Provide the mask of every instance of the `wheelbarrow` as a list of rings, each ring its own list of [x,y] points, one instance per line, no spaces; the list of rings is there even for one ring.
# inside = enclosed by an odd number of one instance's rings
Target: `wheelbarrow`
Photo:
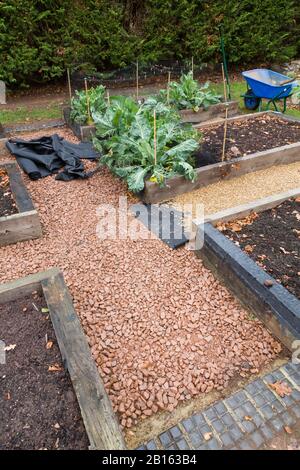
[[[276,111],[279,111],[276,102],[283,101],[283,114],[286,110],[287,106],[287,98],[293,94],[293,88],[297,87],[298,85],[297,81],[293,78],[289,77],[267,69],[253,69],[253,70],[242,72],[242,75],[247,83],[247,92],[243,95],[245,107],[250,110],[256,110],[258,107],[261,112],[262,100],[264,99],[268,100],[267,105],[267,111],[272,103]]]

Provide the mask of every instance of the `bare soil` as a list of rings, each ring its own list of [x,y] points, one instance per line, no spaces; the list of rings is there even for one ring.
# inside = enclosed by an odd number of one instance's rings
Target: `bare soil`
[[[222,232],[237,244],[253,259],[265,270],[293,294],[300,299],[300,198],[287,201],[277,207],[258,214],[256,219],[251,222],[253,223],[243,225],[241,230],[235,230],[239,227],[236,223],[224,225],[229,228]]]
[[[64,370],[60,352],[48,313],[42,309],[47,307],[44,298],[36,293],[10,302],[0,306],[0,337],[7,347],[5,365],[0,365],[0,395],[1,399],[0,416],[0,449],[18,450],[19,449],[31,450],[46,449],[50,450],[75,449],[88,449],[89,444],[74,391],[67,371]]]
[[[244,120],[239,120],[228,122],[226,146],[225,149],[225,160],[231,160],[257,152],[263,151],[289,144],[300,142],[300,122],[296,123],[266,115]],[[222,160],[222,153],[224,133],[224,123],[219,125],[201,129],[203,136],[200,151],[196,154],[197,166],[200,167],[219,162]]]
[[[9,182],[9,178],[6,171],[2,168],[0,168],[0,217],[8,216],[19,212],[16,206],[10,186]]]

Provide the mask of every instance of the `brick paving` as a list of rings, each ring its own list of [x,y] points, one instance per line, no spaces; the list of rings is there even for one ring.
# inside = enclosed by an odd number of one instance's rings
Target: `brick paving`
[[[232,395],[215,403],[208,408],[184,420],[138,448],[138,450],[219,450],[223,449],[234,450],[253,450],[262,448],[287,426],[292,427],[300,417],[300,365],[296,365],[289,362],[275,371],[253,381],[243,388]],[[282,398],[267,385],[278,381],[284,381],[292,390],[291,394]]]

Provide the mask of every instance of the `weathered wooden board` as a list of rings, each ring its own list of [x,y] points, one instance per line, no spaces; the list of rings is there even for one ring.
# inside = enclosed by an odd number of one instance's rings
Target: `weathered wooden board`
[[[182,122],[197,123],[201,123],[210,120],[218,118],[223,118],[225,115],[225,111],[227,107],[228,111],[228,116],[233,116],[238,113],[239,105],[238,101],[231,101],[226,104],[224,103],[220,103],[210,106],[206,109],[202,108],[196,112],[190,109],[184,110],[179,111],[181,118]]]
[[[89,437],[92,449],[125,449],[124,439],[110,401],[91,355],[87,340],[82,330],[81,325],[73,306],[71,298],[61,274],[42,280],[43,291],[48,305],[51,318],[64,362],[69,372],[78,400],[87,433]]]
[[[44,272],[38,273],[10,282],[0,285],[0,305],[27,295],[36,290],[43,293],[48,307],[50,316],[58,342],[64,364],[68,370],[80,408],[85,427],[90,443],[90,449],[111,450],[121,450],[127,448],[116,416],[113,411],[111,403],[90,351],[87,340],[73,306],[72,300],[60,270],[56,268],[52,268]]]
[[[221,222],[226,222],[238,219],[239,218],[244,218],[248,215],[253,212],[261,212],[266,210],[271,209],[279,205],[283,202],[288,199],[293,198],[300,196],[300,187],[273,195],[243,204],[238,206],[233,207],[211,214],[207,215],[205,218],[205,222],[209,222],[214,226]],[[196,226],[204,222],[195,220],[193,222],[195,226]]]
[[[0,162],[0,167],[3,167],[7,171],[9,178],[11,190],[19,212],[10,216],[0,217],[0,246],[12,244],[21,241],[38,238],[42,236],[42,229],[38,213],[35,209],[33,203],[24,183],[20,173],[15,163],[9,162]]]
[[[182,176],[178,176],[167,180],[166,185],[161,188],[158,184],[148,181],[145,182],[145,189],[139,195],[140,199],[146,203],[156,203],[168,200],[178,195],[204,187],[217,182],[223,179],[229,179],[241,176],[248,173],[258,171],[276,165],[288,164],[300,161],[300,143],[295,143],[264,151],[251,154],[244,157],[237,158],[232,161],[228,161],[205,166],[197,169],[197,178],[193,183]]]

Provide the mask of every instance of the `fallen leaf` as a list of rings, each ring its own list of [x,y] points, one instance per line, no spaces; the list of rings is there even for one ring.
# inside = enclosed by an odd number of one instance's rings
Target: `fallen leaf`
[[[290,254],[290,252],[286,250],[282,247],[280,247],[280,251],[281,251],[285,254]]]
[[[48,367],[48,371],[53,372],[58,371],[62,371],[63,369],[60,365],[56,363],[56,364],[53,365]]]
[[[251,417],[246,415],[245,417],[244,415],[244,420],[247,421],[251,421],[254,419]]]
[[[295,202],[300,202],[300,197],[297,197],[295,200]]]
[[[10,392],[6,392],[4,395],[4,399],[6,400],[10,400],[11,399],[11,395]]]
[[[10,351],[15,349],[16,348],[16,344],[11,344],[11,345],[4,347],[4,351]]]
[[[60,429],[60,427],[59,423],[56,423],[54,426],[55,429]]]
[[[271,279],[267,279],[264,281],[264,285],[267,287],[270,287],[274,285],[274,281],[270,280]]]
[[[285,426],[284,429],[285,430],[287,434],[292,434],[292,431],[290,427],[289,426]]]
[[[283,398],[283,397],[288,396],[292,393],[292,389],[284,382],[280,381],[278,381],[272,384],[273,383],[270,383],[268,384],[270,388],[274,390],[279,396]]]
[[[46,349],[48,350],[52,348],[53,344],[53,342],[52,341],[48,341],[46,344]]]
[[[42,308],[41,311],[43,313],[48,313],[49,311],[49,309],[47,308]]]
[[[205,441],[209,441],[210,440],[212,436],[212,432],[208,432],[203,435],[205,436],[203,436]]]
[[[248,253],[252,253],[254,248],[250,245],[246,245],[244,248],[244,250]]]

